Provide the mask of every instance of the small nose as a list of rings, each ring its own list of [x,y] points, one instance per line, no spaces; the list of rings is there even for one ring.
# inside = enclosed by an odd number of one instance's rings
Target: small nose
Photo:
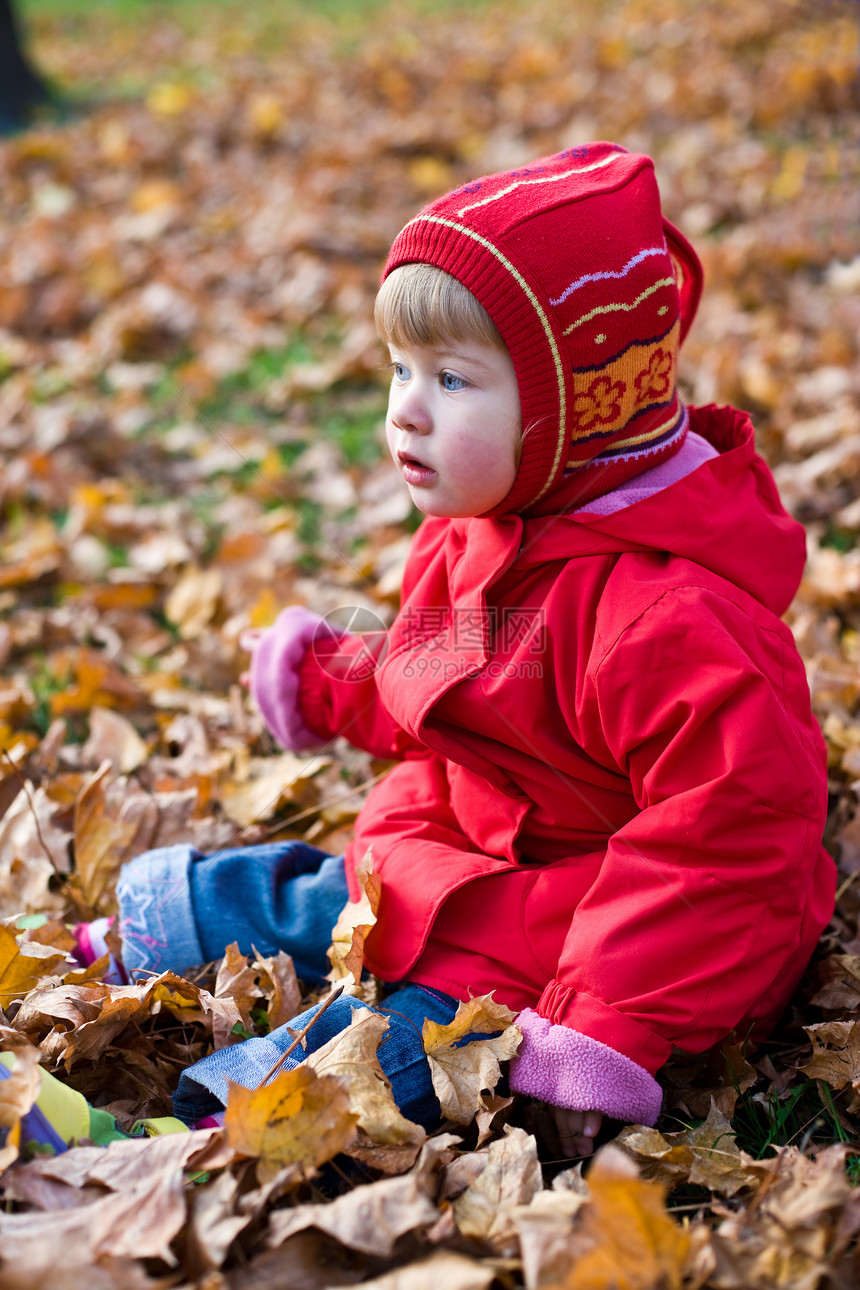
[[[415,388],[392,390],[389,403],[389,414],[393,425],[401,430],[416,432],[420,434],[428,433],[432,427],[431,417],[426,402]]]

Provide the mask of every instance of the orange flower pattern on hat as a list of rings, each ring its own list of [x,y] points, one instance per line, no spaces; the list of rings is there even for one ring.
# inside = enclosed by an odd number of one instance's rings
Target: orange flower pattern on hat
[[[585,430],[595,423],[606,424],[613,422],[617,419],[621,410],[621,402],[626,390],[624,381],[611,381],[608,376],[603,375],[594,379],[586,391],[575,396],[573,403],[573,418],[576,425],[580,430]]]
[[[627,452],[633,446],[640,450],[669,430],[678,420],[677,408],[668,422],[661,410],[668,411],[675,400],[675,375],[679,325],[677,319],[669,332],[650,343],[632,344],[621,354],[601,368],[572,372],[574,391],[570,410],[571,442],[570,468],[575,468],[581,460],[581,455],[593,456],[594,441],[604,439],[627,426],[630,432],[617,446]],[[652,411],[655,419],[647,423],[641,418]]]
[[[635,387],[638,393],[637,404],[642,404],[653,398],[658,399],[664,397],[671,388],[674,363],[673,354],[658,347],[652,355],[648,365],[635,379]]]

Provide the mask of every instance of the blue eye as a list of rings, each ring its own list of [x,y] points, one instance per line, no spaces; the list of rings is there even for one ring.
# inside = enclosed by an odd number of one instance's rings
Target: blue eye
[[[399,362],[392,363],[393,374],[395,379],[401,382],[408,379],[409,374],[408,370],[404,364]]]
[[[466,387],[467,383],[464,379],[450,372],[443,372],[441,375],[441,382],[444,389],[450,391],[457,391]]]

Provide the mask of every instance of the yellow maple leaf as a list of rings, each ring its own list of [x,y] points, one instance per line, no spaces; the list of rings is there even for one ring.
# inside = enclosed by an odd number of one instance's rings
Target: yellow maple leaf
[[[238,1155],[256,1158],[279,1168],[292,1164],[306,1176],[347,1147],[355,1136],[357,1117],[349,1108],[349,1094],[342,1080],[330,1075],[319,1076],[305,1064],[277,1075],[270,1084],[252,1090],[230,1082],[224,1125],[228,1143]]]
[[[512,1023],[514,1015],[507,1007],[496,1002],[491,995],[476,996],[459,1005],[453,1021],[444,1026],[426,1019],[421,1033],[428,1058],[434,1089],[446,1118],[460,1124],[468,1124],[478,1110],[484,1109],[483,1091],[494,1089],[500,1077],[500,1062],[512,1058],[521,1042],[521,1033]],[[494,1037],[461,1043],[467,1036],[496,1032],[503,1032]]]
[[[0,1007],[6,1008],[12,1000],[22,997],[38,984],[43,977],[52,973],[65,959],[65,953],[34,943],[27,943],[20,947],[13,933],[8,927],[0,926]]]
[[[577,1254],[564,1278],[552,1290],[651,1290],[658,1285],[664,1290],[680,1290],[684,1265],[689,1245],[689,1237],[668,1214],[665,1207],[665,1189],[662,1184],[643,1180],[637,1176],[635,1166],[617,1149],[608,1146],[598,1154],[587,1178],[591,1200],[581,1209],[581,1219],[576,1235]]]

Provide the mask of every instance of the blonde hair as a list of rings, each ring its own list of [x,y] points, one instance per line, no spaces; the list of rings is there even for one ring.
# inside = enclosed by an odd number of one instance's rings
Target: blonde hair
[[[380,338],[386,343],[398,346],[433,345],[443,341],[464,341],[472,339],[502,350],[506,349],[503,339],[491,317],[472,293],[453,276],[434,266],[422,263],[410,263],[394,269],[383,282],[375,302],[374,319]]]

